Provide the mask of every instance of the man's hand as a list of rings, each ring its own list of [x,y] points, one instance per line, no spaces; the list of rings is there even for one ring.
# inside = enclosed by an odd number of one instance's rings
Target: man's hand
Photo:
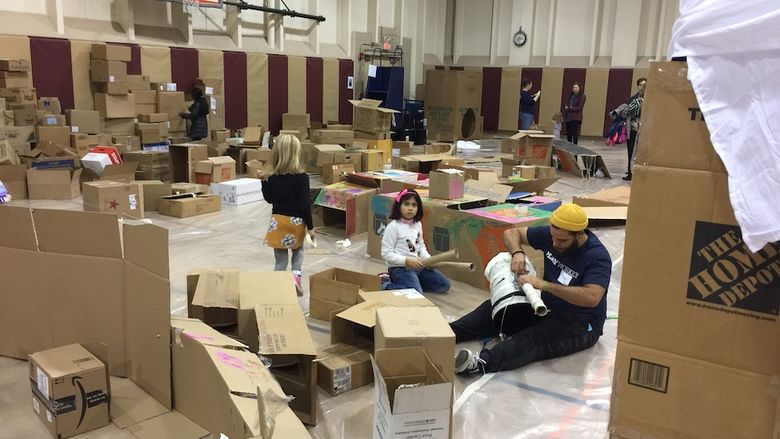
[[[425,267],[420,259],[412,257],[407,257],[405,260],[405,265],[408,270],[421,270],[425,268]]]
[[[512,257],[511,264],[511,271],[519,275],[528,273],[526,269],[525,258],[525,254],[521,252],[522,253],[517,253]]]
[[[540,290],[542,289],[543,280],[535,276],[527,275],[518,275],[517,278],[517,284],[520,286],[527,283],[534,287],[535,289]]]

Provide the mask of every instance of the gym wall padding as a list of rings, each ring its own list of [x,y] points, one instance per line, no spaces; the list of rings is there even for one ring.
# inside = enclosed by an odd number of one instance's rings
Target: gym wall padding
[[[548,132],[552,132],[552,118],[553,114],[560,111],[563,93],[563,77],[564,69],[560,68],[544,68],[542,74],[542,81],[544,85],[542,89],[542,94],[538,102],[539,112],[539,119],[537,124]]]
[[[30,37],[30,46],[31,64],[43,67],[32,71],[33,83],[39,97],[58,97],[62,106],[62,110],[74,108],[73,77],[71,58],[70,41],[62,39],[38,37]]]
[[[348,88],[348,77],[354,77],[354,62],[350,59],[339,59],[339,81],[338,85],[339,95],[339,99],[338,103],[339,107],[339,122],[345,124],[353,124],[353,107],[348,101],[354,97],[353,90]]]
[[[225,107],[225,120],[227,128],[233,130],[242,128],[248,126],[247,120],[248,112],[247,77],[247,54],[243,52],[224,52],[223,56],[223,60]]]
[[[193,86],[195,78],[199,77],[199,58],[197,49],[189,48],[171,47],[170,52],[171,76],[171,82],[176,82],[178,91],[189,92]]]
[[[324,79],[323,64],[323,58],[307,57],[306,62],[306,112],[310,114],[310,121],[323,121],[323,100],[324,96],[323,83]]]
[[[521,87],[522,69],[503,68],[501,75],[501,84],[498,129],[512,131],[517,129],[519,117],[519,99]]]
[[[212,79],[217,79],[223,82],[223,95],[224,93],[224,52],[215,50],[198,50],[199,78]]]
[[[339,120],[339,98],[341,95],[341,90],[339,87],[339,73],[341,62],[336,59],[327,59],[322,61],[322,82],[323,86],[322,93],[322,122],[328,122],[334,120]],[[316,120],[313,115],[311,120]]]
[[[268,100],[269,104],[268,123],[268,128],[275,137],[281,128],[282,122],[282,115],[288,112],[288,56],[270,54],[268,57]]]
[[[500,98],[501,90],[502,69],[499,67],[484,67],[483,72],[482,103],[481,113],[484,118],[484,130],[498,130]]]
[[[625,68],[614,68],[609,70],[609,76],[607,90],[607,95],[605,109],[606,114],[616,108],[620,105],[627,102],[633,90],[632,84],[633,70]],[[603,131],[602,135],[604,135],[612,123],[612,121],[609,117],[605,117],[603,123]]]
[[[172,82],[171,52],[170,47],[148,46],[141,46],[141,68],[142,74],[149,76],[150,82]]]
[[[73,83],[74,104],[76,109],[91,110],[94,108],[94,102],[92,88],[92,84],[90,78],[90,58],[91,48],[93,43],[88,41],[77,41],[73,40],[70,45]]]
[[[543,85],[543,69],[541,68],[524,67],[522,70],[522,79],[527,79],[533,82],[532,92],[535,92],[537,90],[542,89]],[[540,120],[540,106],[537,104],[535,107],[535,120],[537,124]],[[518,107],[519,105],[519,93],[518,95]],[[518,116],[518,128],[520,125]]]
[[[247,126],[261,126],[268,129],[269,125],[269,54],[248,53],[247,56]]]
[[[581,129],[581,135],[599,137],[603,136],[603,120],[606,116],[606,103],[609,73],[609,69],[588,69],[586,77],[584,90],[587,98],[583,112],[583,123]]]
[[[286,112],[293,113],[306,113],[307,103],[307,63],[305,57],[295,56],[287,56],[288,88],[288,107]]]

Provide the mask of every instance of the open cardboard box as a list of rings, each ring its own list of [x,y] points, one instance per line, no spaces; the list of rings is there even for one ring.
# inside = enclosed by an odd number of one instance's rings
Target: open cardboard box
[[[359,296],[359,291],[376,291],[381,288],[379,276],[338,268],[331,268],[309,276],[310,289],[310,317],[321,320],[331,321],[333,312],[342,310],[356,304],[360,301]]]
[[[346,238],[366,231],[367,222],[366,217],[371,195],[375,194],[377,190],[343,182],[339,182],[334,184],[326,186],[321,189],[314,202],[315,207],[313,213],[315,226],[335,227],[339,229],[343,228]]]

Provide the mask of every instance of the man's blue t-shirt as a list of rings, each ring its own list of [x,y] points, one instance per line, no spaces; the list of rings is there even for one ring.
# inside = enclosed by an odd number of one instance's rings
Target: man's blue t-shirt
[[[588,239],[581,247],[569,254],[563,255],[554,249],[550,226],[528,227],[527,234],[529,244],[534,248],[544,252],[544,280],[548,282],[571,286],[584,286],[590,284],[600,285],[607,290],[610,282],[612,265],[609,253],[597,237],[591,231],[586,230]],[[571,312],[586,315],[591,325],[601,334],[606,317],[606,292],[596,307],[592,308],[583,307],[574,305],[546,291],[542,295],[542,299],[551,312]]]
[[[535,114],[535,107],[534,109],[535,102],[533,96],[530,92],[526,91],[521,91],[520,107],[520,112],[522,113]]]

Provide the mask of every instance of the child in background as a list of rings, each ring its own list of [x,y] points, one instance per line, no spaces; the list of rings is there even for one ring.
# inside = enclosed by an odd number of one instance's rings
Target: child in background
[[[299,140],[294,136],[285,134],[279,137],[272,151],[271,159],[266,168],[258,173],[258,177],[263,181],[262,190],[265,201],[273,205],[271,221],[265,239],[265,244],[274,248],[275,264],[275,271],[286,271],[290,252],[292,253],[292,270],[299,293],[302,293],[301,282],[304,238],[307,232],[313,240],[315,236],[311,212],[309,190],[310,192],[309,178],[299,161],[301,146]]]
[[[430,257],[423,240],[422,226],[420,222],[423,215],[423,206],[419,195],[415,191],[404,189],[397,196],[390,216],[391,220],[383,232],[381,257],[387,262],[390,279],[383,289],[400,289],[413,288],[419,292],[446,293],[450,287],[450,280],[439,271],[424,267],[421,259]]]
[[[556,139],[560,139],[563,119],[562,114],[561,112],[555,112],[552,118],[553,124],[553,134]]]

